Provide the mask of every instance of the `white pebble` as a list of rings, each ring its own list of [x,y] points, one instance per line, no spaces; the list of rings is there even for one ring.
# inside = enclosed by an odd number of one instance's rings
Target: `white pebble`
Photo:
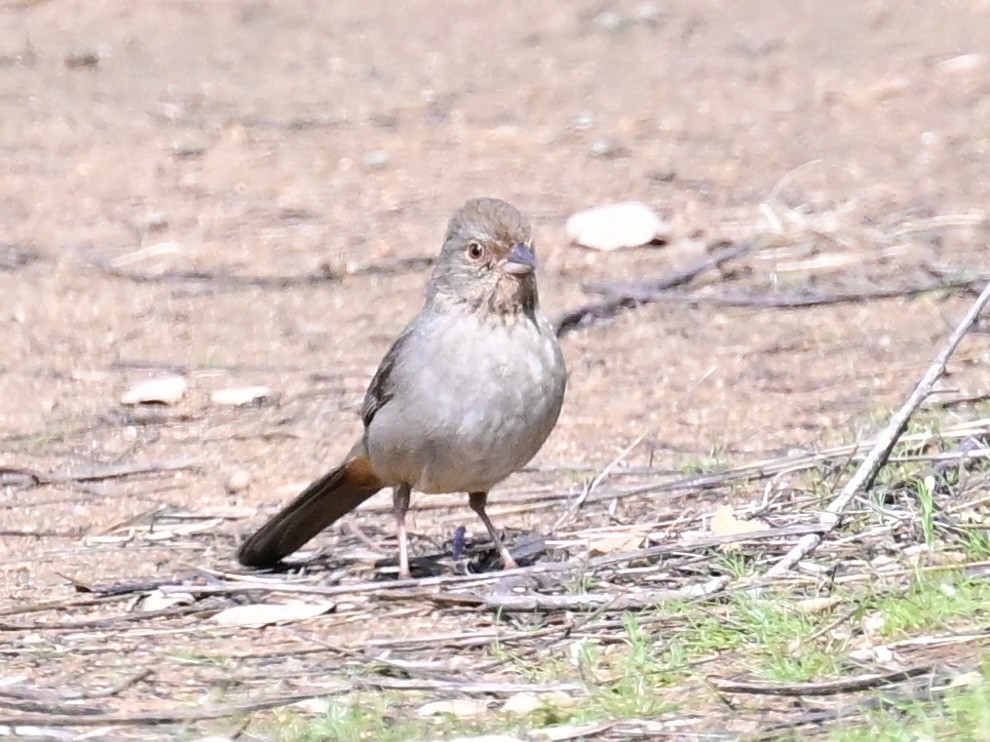
[[[237,469],[230,473],[224,484],[225,491],[229,494],[234,494],[247,489],[251,485],[252,478],[249,472],[243,469]]]
[[[123,394],[120,401],[125,405],[150,404],[158,404],[173,405],[182,399],[188,387],[188,383],[184,377],[175,375],[169,375],[140,382],[133,385]]]
[[[240,406],[262,402],[272,396],[272,389],[266,386],[247,386],[243,387],[234,387],[219,389],[211,393],[211,402],[216,405],[231,406]]]
[[[635,247],[645,245],[657,239],[666,237],[669,233],[669,226],[646,204],[636,201],[629,201],[587,209],[574,214],[568,219],[566,227],[567,235],[573,242],[589,248],[608,251],[626,247]]]

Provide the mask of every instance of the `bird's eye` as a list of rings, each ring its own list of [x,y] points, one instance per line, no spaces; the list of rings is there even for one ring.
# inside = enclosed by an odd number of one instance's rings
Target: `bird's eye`
[[[473,241],[467,244],[466,253],[469,258],[473,260],[479,260],[485,255],[485,249],[480,243]]]

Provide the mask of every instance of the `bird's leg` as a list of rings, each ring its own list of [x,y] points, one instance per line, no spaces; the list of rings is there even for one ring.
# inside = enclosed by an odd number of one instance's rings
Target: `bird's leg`
[[[408,543],[405,519],[410,503],[411,488],[405,484],[400,484],[393,489],[393,506],[398,539],[399,555],[399,576],[402,580],[411,578],[408,553]]]
[[[497,550],[501,557],[505,569],[517,568],[518,564],[504,545],[501,540],[485,510],[487,501],[487,492],[474,492],[469,494],[469,503],[471,508],[480,518],[484,524]]]

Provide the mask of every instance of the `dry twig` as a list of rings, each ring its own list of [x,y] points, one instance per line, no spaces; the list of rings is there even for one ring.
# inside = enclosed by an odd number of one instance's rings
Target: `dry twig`
[[[785,683],[769,683],[719,680],[713,681],[716,688],[722,692],[796,697],[803,696],[825,696],[869,690],[923,675],[931,675],[934,671],[934,666],[927,665],[888,673],[864,675],[819,682]]]
[[[891,451],[905,429],[911,417],[930,393],[935,383],[944,372],[949,359],[990,300],[990,283],[986,284],[982,292],[953,332],[940,352],[928,368],[908,399],[894,415],[858,469],[821,516],[823,533],[810,534],[804,537],[780,560],[766,574],[770,577],[781,576],[787,572],[818,545],[824,536],[836,528],[850,502],[856,495],[870,487],[880,469],[885,463]]]
[[[642,300],[630,295],[618,294],[597,303],[589,304],[564,312],[553,322],[559,338],[569,332],[613,317],[625,309],[630,309],[648,303],[651,299]],[[711,270],[721,268],[725,263],[743,256],[755,249],[756,245],[750,242],[742,242],[719,250],[701,260],[697,263],[683,270],[644,285],[654,292],[659,293],[671,288],[689,283],[699,276]]]

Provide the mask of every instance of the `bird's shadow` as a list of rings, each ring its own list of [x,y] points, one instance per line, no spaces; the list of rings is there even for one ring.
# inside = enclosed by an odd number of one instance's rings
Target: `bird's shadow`
[[[483,574],[503,570],[502,559],[492,541],[486,538],[477,540],[466,538],[463,527],[459,527],[451,538],[440,544],[432,543],[433,551],[410,558],[410,570],[414,578],[436,577],[453,574],[462,575]],[[503,539],[519,566],[530,566],[547,554],[546,537],[536,532],[510,529],[504,532]],[[398,579],[398,558],[389,557],[375,562],[376,575],[373,579],[383,581]]]
[[[410,557],[410,570],[414,579],[452,575],[482,574],[499,571],[503,568],[502,559],[492,541],[486,538],[477,540],[465,537],[463,526],[459,527],[450,539],[440,542],[411,535],[411,542],[418,555]],[[547,536],[534,531],[507,529],[503,534],[503,539],[519,566],[530,566],[548,555]],[[282,562],[265,571],[272,574],[282,574],[301,571],[333,573],[348,569],[349,560],[342,560],[335,553],[336,549],[330,548],[307,559]],[[399,579],[398,557],[387,557],[374,561],[374,574],[369,580],[386,582]]]

